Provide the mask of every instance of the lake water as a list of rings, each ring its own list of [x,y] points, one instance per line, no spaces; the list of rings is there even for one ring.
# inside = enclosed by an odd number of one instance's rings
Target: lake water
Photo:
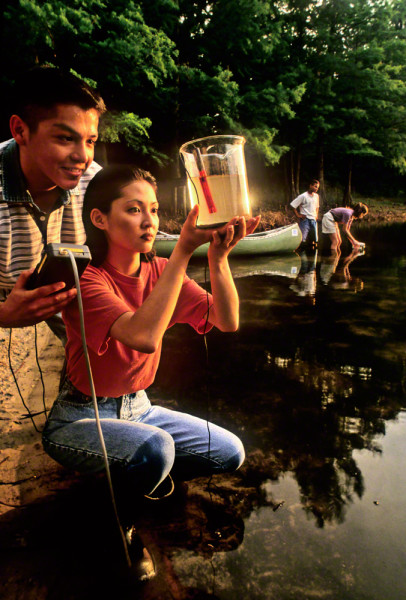
[[[0,547],[2,570],[1,587],[20,600],[136,599],[141,600],[240,600],[399,600],[406,597],[406,399],[406,272],[405,225],[362,230],[358,236],[367,243],[366,254],[349,256],[345,248],[339,260],[317,253],[231,261],[241,302],[241,324],[237,334],[223,334],[213,330],[207,337],[207,354],[203,338],[186,326],[175,326],[165,336],[162,359],[151,398],[218,423],[237,433],[245,443],[246,461],[238,473],[189,482],[187,490],[180,486],[168,500],[133,504],[138,528],[157,558],[158,577],[139,589],[122,571],[123,557],[104,480],[79,479],[67,491],[56,489],[47,501],[16,511],[11,522],[2,521],[4,545]],[[205,279],[202,264],[196,261],[189,271],[199,280]]]
[[[238,333],[230,335],[213,332],[208,335],[208,369],[201,341],[185,330],[169,332],[157,385],[189,410],[210,418],[234,430],[244,440],[247,456],[237,491],[244,508],[233,507],[241,532],[230,549],[204,556],[192,548],[172,551],[172,564],[183,590],[198,590],[202,597],[295,600],[319,598],[331,600],[398,600],[406,597],[406,471],[403,458],[406,454],[406,343],[406,272],[405,227],[364,230],[358,235],[367,242],[366,254],[349,256],[345,248],[339,261],[317,253],[233,263],[241,302],[241,325]],[[244,277],[252,269],[259,274]],[[199,264],[193,273],[199,278]]]

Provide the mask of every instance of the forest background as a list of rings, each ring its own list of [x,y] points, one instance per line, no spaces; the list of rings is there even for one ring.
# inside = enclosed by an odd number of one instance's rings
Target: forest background
[[[321,183],[320,195],[324,207],[351,203],[352,197],[391,198],[399,205],[406,204],[406,3],[402,0],[212,0],[47,0],[2,0],[0,17],[1,49],[1,94],[5,104],[0,113],[0,139],[8,139],[9,90],[18,73],[29,66],[48,63],[74,72],[99,89],[110,111],[103,120],[96,158],[103,164],[131,161],[152,171],[159,181],[162,196],[172,206],[178,190],[184,188],[184,175],[179,160],[179,147],[188,140],[214,134],[234,134],[246,137],[245,155],[253,206],[280,211],[307,186],[309,178],[317,177]]]

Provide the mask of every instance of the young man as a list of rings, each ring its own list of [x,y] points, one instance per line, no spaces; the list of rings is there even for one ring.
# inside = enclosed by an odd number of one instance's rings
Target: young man
[[[48,243],[84,243],[85,237],[81,214],[84,193],[89,181],[101,167],[93,161],[95,143],[97,139],[99,118],[106,108],[99,94],[85,83],[73,75],[52,67],[37,67],[26,73],[14,87],[13,113],[10,120],[11,139],[0,144],[0,327],[23,327],[47,320],[61,311],[76,294],[76,290],[64,291],[62,282],[30,290],[26,290],[27,279],[40,259],[44,246]]]
[[[317,221],[319,209],[319,196],[317,192],[319,188],[319,180],[314,179],[309,183],[308,191],[300,195],[291,202],[295,215],[299,220],[299,224],[302,234],[302,243],[306,245],[309,235],[312,231],[314,240],[313,243],[317,247],[318,237]]]

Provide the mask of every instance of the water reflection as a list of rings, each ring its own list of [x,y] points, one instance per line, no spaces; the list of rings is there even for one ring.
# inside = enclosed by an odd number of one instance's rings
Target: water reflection
[[[313,251],[307,250],[308,251],[303,251],[299,254],[301,261],[300,271],[294,283],[290,288],[297,293],[298,296],[305,297],[315,297],[317,283],[316,274],[316,269],[318,252],[317,250]]]
[[[298,276],[301,268],[301,260],[299,255],[293,252],[290,254],[277,256],[258,256],[254,258],[248,256],[238,257],[230,256],[229,263],[234,279],[257,276],[261,275],[266,276],[279,276],[294,279]],[[196,259],[188,265],[187,274],[200,283],[209,281],[209,276],[206,259]]]
[[[241,327],[239,332],[230,336],[213,332],[209,336],[209,374],[204,371],[205,360],[199,340],[191,336],[186,344],[194,349],[186,357],[174,336],[164,355],[158,383],[181,399],[177,405],[198,413],[205,404],[202,383],[207,381],[211,390],[210,407],[212,419],[233,429],[243,438],[247,451],[247,460],[235,483],[238,490],[245,490],[251,508],[277,501],[267,495],[267,482],[278,479],[286,472],[293,473],[299,486],[303,508],[319,528],[328,523],[342,523],[352,502],[363,497],[365,486],[362,474],[353,457],[354,450],[365,449],[377,455],[381,451],[379,439],[385,432],[385,422],[396,417],[404,402],[406,352],[403,336],[405,317],[404,283],[395,268],[377,269],[373,258],[357,253],[325,257],[314,252],[300,254],[300,266],[293,283],[282,272],[272,275],[272,259],[268,258],[267,273],[235,279],[241,299]],[[351,273],[352,266],[362,264],[362,277]],[[364,291],[360,294],[336,294],[336,290]],[[303,302],[303,298],[316,298],[318,302]],[[394,302],[397,306],[396,318],[391,310]],[[182,390],[177,386],[182,372]],[[180,337],[190,335],[185,329]]]
[[[352,278],[350,271],[350,266],[353,261],[365,254],[365,249],[361,252],[358,250],[353,250],[350,254],[342,256],[341,251],[339,250],[331,255],[323,257],[320,264],[320,279],[324,285],[330,285],[335,289],[341,289],[355,292],[362,291],[364,283],[359,277]]]
[[[364,284],[360,277],[353,277],[350,272],[350,267],[353,262],[365,253],[365,251],[354,250],[347,255],[342,254],[340,250],[327,255],[321,255],[318,261],[318,251],[306,249],[297,254],[300,258],[300,267],[294,282],[290,287],[299,297],[307,299],[308,304],[316,304],[316,298],[317,284],[328,285],[337,290],[345,290],[355,292],[362,291]]]
[[[241,302],[241,327],[236,334],[209,333],[207,362],[203,340],[185,325],[170,329],[165,337],[161,364],[150,397],[171,407],[208,418],[236,432],[243,439],[248,459],[236,474],[189,481],[187,490],[177,483],[174,495],[160,502],[141,502],[132,506],[138,529],[158,560],[158,577],[141,590],[126,585],[114,574],[123,561],[105,481],[82,480],[64,496],[59,490],[58,501],[28,508],[16,515],[16,525],[0,520],[3,581],[14,582],[39,599],[57,594],[59,600],[89,597],[130,599],[173,598],[188,600],[203,598],[297,599],[302,598],[394,600],[405,597],[406,585],[400,574],[404,568],[406,527],[403,517],[406,482],[403,457],[406,451],[406,413],[399,412],[405,405],[406,375],[406,260],[402,230],[400,252],[374,244],[384,238],[378,234],[367,246],[367,253],[345,263],[343,254],[334,266],[318,254],[232,262]],[[308,273],[317,281],[312,296],[300,295],[301,279]],[[353,293],[347,278],[363,280],[362,293]],[[199,280],[204,282],[204,264],[194,265]],[[338,275],[346,285],[333,286]],[[100,570],[100,558],[110,569]]]

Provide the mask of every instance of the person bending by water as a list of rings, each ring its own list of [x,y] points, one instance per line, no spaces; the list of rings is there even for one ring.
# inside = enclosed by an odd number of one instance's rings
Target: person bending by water
[[[346,236],[354,249],[359,249],[365,245],[361,242],[357,241],[351,233],[351,226],[354,220],[362,219],[368,212],[368,207],[362,202],[356,204],[353,208],[343,207],[334,208],[325,213],[322,220],[322,233],[328,235],[331,241],[331,250],[336,251],[341,247],[342,239],[340,232],[339,225],[342,225]]]
[[[167,328],[176,323],[188,323],[200,334],[215,326],[222,331],[236,331],[239,321],[239,300],[228,263],[229,252],[245,235],[254,231],[260,217],[247,219],[236,217],[219,230],[197,228],[198,205],[192,209],[184,224],[178,241],[169,259],[153,256],[152,249],[159,224],[156,181],[149,172],[126,165],[105,167],[89,183],[84,200],[83,219],[93,260],[81,278],[81,286],[87,342],[103,432],[111,469],[125,479],[129,489],[141,494],[160,496],[170,480],[169,474],[177,474],[185,479],[214,473],[231,472],[239,468],[244,459],[243,443],[233,433],[197,417],[151,404],[145,391],[153,382],[160,358],[162,338]],[[87,473],[103,471],[104,465],[95,420],[90,388],[80,334],[78,302],[75,298],[63,313],[68,339],[66,347],[67,377],[51,410],[43,435],[43,444],[46,452],[63,466]],[[208,258],[212,290],[212,296],[186,275],[186,268],[195,248],[209,241]],[[149,563],[142,573],[142,577],[149,577],[155,572]]]

